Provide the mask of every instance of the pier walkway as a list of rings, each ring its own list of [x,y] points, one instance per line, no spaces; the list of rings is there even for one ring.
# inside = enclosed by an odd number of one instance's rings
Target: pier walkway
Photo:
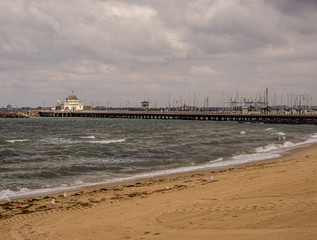
[[[317,115],[286,115],[264,114],[252,114],[248,115],[228,113],[212,112],[183,111],[134,111],[118,110],[116,111],[112,110],[110,111],[43,111],[39,112],[41,117],[79,117],[102,118],[123,118],[146,119],[160,119],[169,120],[173,119],[188,120],[202,120],[225,121],[247,122],[256,123],[266,123],[289,124],[312,124],[317,125]]]

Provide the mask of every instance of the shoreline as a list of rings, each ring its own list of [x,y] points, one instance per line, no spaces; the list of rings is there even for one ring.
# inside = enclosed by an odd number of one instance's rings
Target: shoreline
[[[0,239],[14,239],[14,235],[21,235],[23,239],[31,236],[35,238],[44,232],[47,236],[43,239],[64,239],[71,233],[77,239],[86,239],[92,236],[96,239],[103,239],[105,230],[111,239],[122,239],[129,236],[150,238],[157,239],[177,239],[180,235],[184,239],[193,239],[198,233],[201,239],[206,239],[210,236],[225,237],[229,239],[246,238],[245,232],[250,233],[249,240],[255,237],[254,233],[260,233],[258,239],[299,239],[312,239],[317,233],[317,221],[315,217],[317,212],[317,195],[316,191],[317,183],[317,143],[309,146],[293,149],[281,157],[220,169],[209,169],[136,180],[123,183],[89,187],[84,189],[67,192],[68,198],[58,193],[45,196],[19,199],[8,203],[1,202],[0,213]],[[123,223],[127,228],[132,227],[136,229],[134,233],[129,233],[121,227],[112,225],[118,221]],[[87,232],[80,231],[76,233],[83,226]],[[54,197],[56,205],[50,204]],[[210,176],[214,176],[214,182],[210,181]],[[78,221],[79,226],[70,224]],[[105,223],[102,228],[99,221]],[[141,222],[138,226],[132,225]],[[109,229],[110,225],[114,230]]]
[[[308,139],[303,142],[296,143],[291,146],[284,146],[277,149],[262,153],[264,158],[265,154],[270,154],[266,158],[254,159],[249,160],[248,156],[254,155],[252,154],[247,154],[237,155],[232,157],[225,160],[218,161],[218,160],[200,165],[191,167],[182,167],[174,169],[145,173],[139,174],[143,176],[133,176],[109,180],[108,182],[104,182],[88,183],[78,186],[58,187],[53,188],[46,191],[34,190],[35,192],[28,193],[22,194],[15,196],[9,196],[10,200],[18,200],[45,196],[49,195],[54,195],[66,192],[76,192],[92,188],[96,188],[105,186],[125,184],[127,183],[146,180],[152,178],[164,178],[175,175],[184,175],[203,171],[216,170],[220,170],[232,168],[249,164],[255,164],[260,162],[272,160],[273,159],[282,157],[292,151],[297,149],[304,148],[308,147],[312,145],[317,145],[317,141],[313,141],[315,134],[312,138]],[[243,162],[236,162],[233,158],[238,156],[248,159]],[[6,196],[0,199],[0,203],[5,202]],[[217,162],[219,164],[217,167]]]

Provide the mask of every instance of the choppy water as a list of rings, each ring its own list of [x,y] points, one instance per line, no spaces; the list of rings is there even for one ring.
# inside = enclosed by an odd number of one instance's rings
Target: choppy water
[[[287,125],[243,124],[231,122],[165,120],[117,119],[64,118],[35,118],[31,119],[0,119],[0,199],[10,196],[19,196],[37,193],[42,193],[101,183],[105,183],[167,173],[187,171],[209,167],[218,167],[275,157],[290,147],[317,141],[317,131],[316,126],[302,125],[298,126]]]

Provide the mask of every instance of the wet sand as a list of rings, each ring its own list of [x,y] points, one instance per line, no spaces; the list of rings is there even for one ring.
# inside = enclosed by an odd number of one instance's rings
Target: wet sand
[[[197,239],[317,239],[317,144],[308,147],[295,149],[280,158],[218,170],[212,170],[180,174],[141,180],[122,184],[102,186],[68,193],[69,197],[65,198],[62,193],[54,195],[15,200],[10,203],[1,202],[0,209],[0,239],[64,239]],[[54,196],[56,205],[50,204]],[[212,175],[215,181],[209,181]]]

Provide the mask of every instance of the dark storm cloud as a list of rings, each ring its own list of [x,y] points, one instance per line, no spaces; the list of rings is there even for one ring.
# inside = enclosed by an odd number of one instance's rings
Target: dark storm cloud
[[[257,16],[255,11],[252,14],[252,9],[242,8],[238,9],[225,6],[215,6],[211,5],[207,10],[204,7],[204,12],[202,12],[195,17],[192,12],[198,13],[200,11],[196,9],[188,11],[186,18],[186,22],[191,30],[190,39],[207,52],[227,52],[236,51],[240,52],[247,51],[267,46],[269,44],[275,45],[276,44],[280,45],[284,42],[283,38],[276,34],[279,30],[274,24],[267,24],[272,21]]]
[[[276,1],[271,0],[263,2],[266,4],[274,8],[281,13],[281,23],[284,27],[284,31],[291,31],[289,32],[295,31],[302,34],[308,35],[317,34],[317,28],[315,23],[317,20],[316,12],[317,10],[317,1],[311,0],[295,1],[297,0],[284,0]]]
[[[264,1],[264,3],[268,3],[274,6],[279,10],[286,14],[288,14],[293,15],[291,14],[300,15],[305,15],[307,14],[316,12],[317,8],[317,1],[313,0],[299,0],[301,1],[295,0],[266,0],[268,1]]]

